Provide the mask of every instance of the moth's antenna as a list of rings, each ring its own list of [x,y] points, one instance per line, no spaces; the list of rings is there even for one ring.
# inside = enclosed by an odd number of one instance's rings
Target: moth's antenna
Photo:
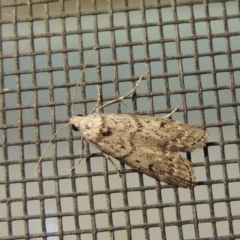
[[[98,47],[94,47],[96,48],[93,48],[88,57],[86,63],[83,68],[78,81],[74,90],[73,98],[72,111],[73,117],[75,114],[75,107],[74,102],[76,94],[77,88],[78,87],[80,82],[82,79],[82,77],[84,73],[88,63],[92,54]]]
[[[107,103],[97,108],[95,108],[93,109],[97,111],[97,113],[100,109],[104,109],[103,108],[113,104],[117,102],[121,101],[125,98],[129,96],[130,94],[134,93],[140,83],[143,78],[143,74],[139,79],[137,83],[132,90],[125,95],[111,101],[110,101]],[[93,111],[90,113],[91,114]]]
[[[101,98],[101,94],[99,85],[97,85],[98,96],[98,100],[96,104],[90,113],[90,115],[98,108]]]
[[[83,68],[78,81],[74,90],[73,98],[72,111],[73,116],[75,115],[74,108],[74,101],[76,94],[77,88],[79,84],[82,79],[83,74],[85,71],[87,64],[88,63],[90,58],[92,54],[98,47],[94,47],[96,48],[93,48],[88,57],[86,63]],[[48,147],[53,140],[56,135],[57,135],[59,131],[66,127],[67,126],[72,124],[70,123],[68,123],[56,131],[51,138],[44,149],[44,150],[37,163],[35,170],[35,175],[37,175],[37,171],[39,167],[43,157]],[[80,160],[71,170],[72,170],[78,165],[83,157],[83,153]]]
[[[35,170],[35,175],[37,175],[37,171],[39,167],[43,157],[48,147],[52,141],[59,131],[66,127],[67,126],[71,124],[69,123],[65,125],[56,131],[51,138],[44,149],[43,153],[42,154],[37,163]]]

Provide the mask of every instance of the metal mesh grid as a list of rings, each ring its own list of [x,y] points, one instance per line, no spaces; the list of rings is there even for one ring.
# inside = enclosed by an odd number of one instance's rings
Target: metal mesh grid
[[[1,0],[1,82],[0,201],[0,239],[184,239],[240,239],[240,190],[239,148],[240,50],[239,46],[240,12],[239,1],[206,2],[130,1],[5,1]],[[205,181],[206,185],[197,187],[193,190],[176,189],[135,172],[131,169],[116,162],[122,174],[121,180],[117,175],[113,167],[88,145],[86,152],[87,160],[81,163],[73,175],[69,175],[69,170],[80,157],[80,136],[67,128],[58,134],[44,157],[40,179],[33,175],[36,163],[51,136],[59,127],[68,122],[70,118],[73,90],[90,50],[99,45],[99,50],[92,56],[76,98],[76,112],[84,114],[89,113],[96,101],[96,84],[101,83],[104,102],[110,100],[130,90],[135,82],[142,73],[146,77],[137,90],[136,98],[123,101],[128,106],[116,105],[105,108],[106,112],[124,112],[163,116],[176,106],[180,108],[173,118],[206,128],[211,134],[211,138],[206,148],[186,155],[194,164],[198,180]]]

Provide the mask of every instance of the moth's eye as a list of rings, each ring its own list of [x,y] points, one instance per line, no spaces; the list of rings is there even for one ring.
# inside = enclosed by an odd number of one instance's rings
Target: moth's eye
[[[79,129],[74,125],[72,125],[72,129],[75,131],[79,131]],[[82,114],[78,114],[77,116],[84,116]]]
[[[74,125],[72,125],[72,129],[75,131],[79,131],[79,129]]]

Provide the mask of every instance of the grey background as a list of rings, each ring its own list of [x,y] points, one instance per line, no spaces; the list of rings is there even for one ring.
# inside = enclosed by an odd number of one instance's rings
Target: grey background
[[[0,239],[84,239],[217,239],[230,239],[230,235],[240,240],[240,197],[239,154],[240,38],[239,34],[240,22],[239,1],[216,2],[212,3],[179,2],[177,7],[176,2],[136,1],[108,1],[82,1],[79,6],[77,1],[13,1],[1,1],[1,100],[0,171]],[[101,157],[93,157],[87,161],[83,160],[71,178],[69,170],[78,159],[81,153],[79,133],[73,133],[68,127],[59,132],[56,139],[48,148],[41,165],[42,169],[39,180],[34,174],[36,163],[47,143],[56,130],[68,122],[71,115],[71,103],[75,102],[76,113],[88,114],[96,103],[97,97],[96,83],[102,81],[102,91],[104,103],[126,93],[132,88],[133,84],[141,75],[147,76],[137,89],[135,100],[125,99],[124,104],[118,104],[107,107],[104,111],[114,113],[133,113],[162,116],[179,106],[178,112],[172,118],[205,128],[211,135],[208,146],[205,150],[200,149],[186,156],[193,162],[198,180],[206,181],[207,185],[197,186],[194,190],[184,189],[175,189],[138,173],[114,160],[116,164],[123,172],[123,179],[118,177],[113,166]],[[74,100],[73,93],[83,66],[90,52],[97,44],[100,48],[99,52],[94,52]],[[90,146],[86,150],[86,154],[98,152]],[[94,6],[98,14],[93,14]],[[159,11],[162,17],[159,21]]]

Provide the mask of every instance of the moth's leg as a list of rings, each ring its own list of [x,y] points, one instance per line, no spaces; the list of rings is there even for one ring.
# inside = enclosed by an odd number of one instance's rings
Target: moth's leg
[[[107,160],[109,160],[114,167],[115,167],[116,171],[120,178],[121,176],[121,174],[115,163],[113,161],[109,156],[104,154],[104,156],[105,156]]]
[[[84,143],[84,139],[85,138],[81,137],[81,149],[82,153],[81,151],[81,156],[79,160],[70,170],[71,171],[72,171],[79,165],[83,158],[84,152],[84,145],[85,147]]]
[[[143,77],[144,76],[141,76],[138,81],[137,83],[132,90],[125,95],[111,101],[110,101],[107,103],[99,107],[94,107],[94,109],[97,113],[98,112],[102,109],[117,102],[123,101],[122,100],[130,95],[135,92],[136,89],[140,83]],[[92,110],[91,114],[93,112]]]
[[[100,87],[101,86],[97,85],[98,96],[98,100],[96,104],[90,113],[91,115],[97,108],[97,112],[99,112],[99,110],[98,105],[99,107],[102,100],[101,92]]]
[[[168,118],[172,116],[174,112],[175,113],[176,112],[178,108],[175,108],[172,112],[161,118]]]
[[[86,63],[83,68],[77,83],[75,88],[74,91],[73,96],[73,100],[74,100],[76,95],[77,89],[79,85],[82,80],[82,78],[88,63],[93,52],[97,49],[99,48],[97,46],[93,48],[88,57]],[[73,101],[72,108],[72,115],[75,116],[75,108],[74,103]]]

